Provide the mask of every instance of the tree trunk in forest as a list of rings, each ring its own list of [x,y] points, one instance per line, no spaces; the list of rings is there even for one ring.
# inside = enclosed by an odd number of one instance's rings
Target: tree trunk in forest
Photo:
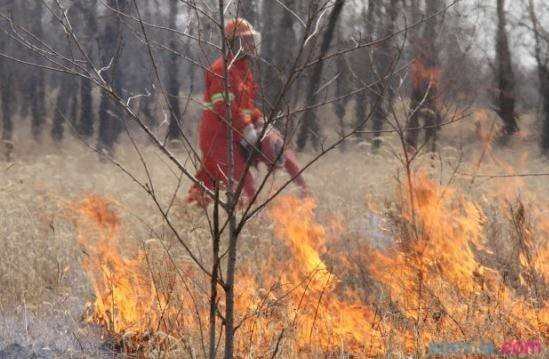
[[[276,28],[280,30],[277,34],[277,39],[285,39],[282,41],[275,41],[274,55],[273,62],[279,68],[282,73],[288,73],[292,61],[294,57],[294,50],[297,44],[297,37],[294,28],[295,17],[287,10],[282,10],[279,5],[278,13],[281,13],[278,26]],[[272,85],[265,90],[268,99],[276,98],[281,92],[284,79],[276,77],[273,79]],[[296,0],[283,0],[282,2],[288,9],[295,9],[296,4]],[[293,94],[287,93],[286,96],[289,99],[293,98]],[[272,71],[271,72],[275,77],[277,72]]]
[[[369,95],[367,92],[370,89],[365,89],[357,94],[355,98],[355,128],[357,131],[355,135],[358,141],[364,140],[364,134],[362,131],[366,128],[368,99]],[[373,39],[373,35],[374,27],[372,26],[374,21],[374,10],[377,4],[373,1],[369,1],[367,10],[363,10],[362,16],[364,21],[364,26],[366,33],[366,41],[371,42]],[[371,71],[373,65],[371,59],[369,52],[371,49],[367,48],[359,50],[361,58],[363,58],[363,68],[365,69],[359,76],[364,79],[364,82],[367,82],[373,78]],[[361,82],[360,86],[364,86],[366,84]]]
[[[31,100],[31,132],[35,141],[40,141],[46,114],[45,105],[45,85],[46,87],[45,71],[40,68],[35,68],[31,76],[31,80],[29,84],[29,88]],[[44,39],[44,33],[42,23],[44,5],[42,1],[36,1],[32,13],[32,19],[34,19],[32,27],[32,31],[34,36],[39,39]]]
[[[3,155],[6,161],[10,161],[13,148],[12,138],[13,134],[13,124],[12,120],[13,110],[13,92],[14,88],[13,83],[12,68],[5,58],[0,58],[0,76],[2,80],[0,83],[0,92],[2,107],[2,149]],[[0,34],[0,51],[5,53],[7,46],[5,34]]]
[[[338,77],[336,81],[336,85],[335,96],[339,98],[345,95],[349,92],[349,87],[350,79],[347,75],[349,71],[346,64],[345,54],[336,58],[336,65]],[[338,119],[338,133],[340,137],[343,137],[345,133],[345,122],[346,108],[351,96],[347,96],[334,103],[334,111]],[[346,151],[346,143],[345,141],[341,143],[340,149],[342,152]],[[338,42],[341,42],[341,31],[337,30],[337,34]]]
[[[273,110],[268,105],[272,103],[275,91],[272,89],[277,85],[275,85],[279,80],[275,68],[269,64],[274,64],[275,58],[276,47],[279,43],[273,24],[277,18],[276,14],[281,14],[280,7],[275,1],[263,1],[262,8],[262,17],[269,16],[270,21],[263,21],[261,29],[262,42],[260,48],[261,56],[267,63],[261,68],[260,87],[258,95],[266,101],[265,106],[265,111]]]
[[[176,140],[182,136],[181,113],[179,101],[180,82],[178,76],[178,55],[171,51],[168,55],[168,61],[166,75],[168,103],[170,114],[169,126],[167,136],[167,140]],[[171,29],[176,29],[176,23],[178,12],[178,0],[170,0],[170,16],[169,25]],[[176,51],[177,47],[176,37],[172,34],[169,44],[170,49]]]
[[[259,0],[239,0],[238,2],[239,6],[238,11],[238,16],[243,18],[249,21],[254,27],[259,28],[258,23],[258,6]]]
[[[57,74],[59,85],[59,90],[57,96],[55,108],[53,113],[51,133],[50,133],[53,140],[58,143],[63,140],[65,120],[70,119],[70,125],[75,124],[75,119],[70,117],[74,113],[70,113],[73,100],[77,88],[75,78],[64,74]],[[72,40],[67,36],[65,46],[65,54],[70,54],[72,47]],[[66,65],[70,67],[70,64]]]
[[[430,145],[429,151],[435,152],[438,133],[438,127],[441,122],[441,116],[438,95],[439,97],[440,67],[440,49],[437,43],[439,24],[442,20],[442,15],[438,15],[426,22],[424,36],[427,53],[425,62],[428,73],[430,83],[428,93],[424,105],[425,110],[422,113],[424,117],[425,133],[425,142]],[[426,10],[429,17],[439,11],[443,6],[443,0],[427,0]]]
[[[299,131],[297,141],[297,149],[302,152],[310,139],[314,148],[317,149],[320,144],[320,128],[315,118],[315,110],[308,110],[304,114]],[[346,0],[336,0],[330,16],[327,28],[323,38],[322,44],[320,49],[319,58],[324,57],[330,48],[337,22],[341,14],[345,1]],[[319,61],[314,66],[311,79],[308,85],[306,99],[306,107],[310,107],[314,105],[315,101],[315,92],[317,91],[321,78],[324,61]]]
[[[380,92],[383,96],[379,101],[379,110],[374,114],[373,123],[374,136],[372,141],[373,151],[377,150],[381,145],[381,133],[386,116],[385,105],[389,112],[393,105],[394,94],[392,78],[384,80],[380,87]],[[388,76],[392,65],[396,59],[397,54],[394,48],[394,41],[391,37],[383,42],[376,58],[376,68],[381,78]],[[384,18],[383,28],[383,32],[382,36],[389,36],[394,33],[398,13],[397,9],[399,0],[391,0],[385,5],[386,11]]]
[[[153,113],[154,96],[154,92],[153,92],[141,98],[139,105],[139,111],[143,116],[148,127],[152,129],[157,127],[158,123]]]
[[[440,111],[438,101],[438,88],[440,73],[440,65],[439,54],[440,50],[436,43],[438,24],[442,15],[432,16],[443,7],[441,0],[426,0],[426,11],[427,15],[432,17],[423,24],[423,31],[421,36],[413,36],[411,37],[414,54],[414,61],[411,67],[412,91],[410,102],[410,113],[407,125],[406,141],[408,146],[417,150],[417,145],[420,128],[424,126],[425,134],[425,144],[430,143],[430,151],[436,151],[436,143],[438,126],[441,122],[440,117]],[[419,21],[420,15],[419,3],[415,1],[412,8],[413,16],[413,21]],[[420,126],[420,119],[423,119],[423,125]]]
[[[400,0],[390,0],[390,3],[388,11],[388,15],[387,34],[394,34],[396,29],[396,25],[399,11],[399,4]],[[394,102],[395,94],[396,96],[395,89],[396,85],[395,83],[395,79],[391,78],[389,82],[387,103],[388,101],[388,108],[392,108]],[[395,40],[391,38],[387,40],[387,44],[386,46],[388,50],[389,61],[395,61],[398,54],[395,43]]]
[[[539,77],[540,85],[540,94],[543,99],[543,117],[542,124],[541,145],[542,153],[549,156],[549,66],[547,62],[542,66],[538,66]]]
[[[419,133],[418,125],[419,125],[418,107],[423,99],[423,92],[420,86],[420,84],[415,82],[419,77],[415,70],[414,65],[419,61],[420,47],[420,38],[419,34],[421,30],[420,26],[410,33],[409,38],[415,62],[411,66],[411,72],[412,84],[410,98],[410,112],[406,127],[406,142],[408,146],[415,149],[417,146],[417,141]],[[419,7],[419,0],[411,0],[411,6],[412,22],[416,24],[419,20],[421,15],[421,11]]]
[[[380,143],[379,138],[385,117],[385,113],[383,101],[385,96],[386,84],[383,78],[386,74],[389,68],[389,59],[384,55],[386,51],[386,44],[382,44],[380,48],[373,47],[371,51],[371,56],[373,61],[370,79],[371,83],[379,82],[368,91],[369,102],[372,112],[372,129],[374,132],[373,149],[379,148]],[[382,6],[381,2],[375,6],[373,0],[369,9],[369,36],[372,41],[381,36],[385,24],[383,21]]]
[[[543,106],[542,118],[541,149],[542,153],[549,156],[549,40],[541,35],[542,28],[540,26],[533,0],[528,0],[528,8],[530,19],[532,23],[532,27],[535,43],[535,52],[534,56],[536,60],[538,72],[539,84],[539,91]]]
[[[82,136],[87,139],[93,137],[94,127],[93,98],[92,97],[92,85],[90,81],[86,79],[81,79],[80,82],[80,118],[78,122],[78,133]]]
[[[121,92],[123,87],[123,74],[120,66],[120,60],[124,44],[124,37],[121,22],[120,15],[112,11],[108,11],[106,22],[101,41],[100,57],[102,66],[109,68],[103,72],[103,78],[112,88],[115,93],[122,96]],[[122,129],[123,113],[120,107],[113,102],[109,94],[103,91],[101,95],[101,100],[99,112],[99,128],[98,149],[106,152],[112,155],[114,151],[114,145]],[[123,13],[127,11],[128,5],[127,0],[109,0],[108,5],[112,8]]]
[[[496,110],[504,125],[503,129],[502,138],[504,144],[509,136],[515,134],[519,129],[516,121],[515,102],[515,79],[511,59],[511,55],[506,27],[505,0],[497,0],[497,19],[498,17],[496,40],[496,65],[497,97],[495,103]]]
[[[156,77],[154,73],[154,68],[152,65],[148,56],[140,56],[136,59],[139,67],[145,69],[144,73],[138,86],[140,90],[140,92],[145,95],[140,98],[138,111],[142,115],[145,122],[150,129],[156,128],[158,126],[158,122],[153,113],[153,108],[155,97],[155,82]],[[157,13],[160,9],[152,3],[146,3],[142,9],[142,19],[146,22],[152,22],[154,19],[152,12],[153,7]],[[147,45],[143,44],[141,52],[147,55],[148,51]],[[161,16],[160,14],[156,13],[154,16]]]
[[[79,104],[78,87],[78,83],[72,79],[73,81],[71,86],[73,90],[70,94],[69,107],[68,113],[69,113],[68,117],[69,123],[73,132],[73,134],[77,133],[77,123],[79,111]]]
[[[74,91],[72,78],[67,78],[67,75],[61,74],[62,78],[60,80],[60,88],[58,92],[55,109],[53,115],[51,134],[52,138],[55,142],[59,142],[63,139],[65,119],[68,117],[69,103],[71,99],[71,95]]]
[[[77,122],[77,130],[80,136],[86,139],[93,137],[95,118],[94,120],[92,89],[92,83],[86,79],[80,79],[80,116]],[[97,0],[81,0],[75,4],[79,7],[79,8],[82,15],[80,20],[85,24],[85,33],[87,40],[85,44],[86,49],[90,57],[94,58],[95,51],[94,51],[98,27],[96,18],[97,4]]]

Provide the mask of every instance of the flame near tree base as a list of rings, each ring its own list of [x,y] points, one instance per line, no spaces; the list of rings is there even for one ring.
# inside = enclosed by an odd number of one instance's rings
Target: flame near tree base
[[[537,227],[524,221],[517,224],[522,230],[519,240],[524,244],[516,253],[520,258],[516,272],[523,286],[513,286],[484,258],[491,252],[486,243],[487,219],[480,205],[449,189],[439,187],[424,175],[414,177],[414,211],[410,211],[409,198],[402,198],[391,214],[394,219],[394,247],[384,250],[374,249],[358,240],[351,253],[339,253],[331,242],[327,243],[326,228],[315,220],[315,202],[311,199],[304,200],[281,196],[268,212],[281,248],[269,252],[261,269],[241,257],[237,279],[237,351],[252,357],[269,356],[276,352],[281,355],[343,353],[365,356],[375,356],[390,352],[423,353],[430,342],[469,341],[491,341],[499,343],[509,339],[543,339],[548,331],[549,315],[547,293],[538,287],[547,287],[548,244],[549,226],[538,217]],[[200,351],[204,346],[209,304],[209,284],[205,275],[188,262],[177,262],[169,255],[153,255],[149,248],[133,249],[129,258],[122,255],[123,236],[120,220],[105,198],[91,196],[74,205],[79,242],[85,250],[83,266],[93,288],[95,299],[90,305],[86,320],[100,325],[127,345],[127,350],[151,349]],[[276,254],[278,250],[288,254],[281,261]],[[219,297],[218,308],[223,313],[223,298]]]

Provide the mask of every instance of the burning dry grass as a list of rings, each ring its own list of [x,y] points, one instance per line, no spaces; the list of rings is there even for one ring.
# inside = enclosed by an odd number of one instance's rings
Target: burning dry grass
[[[420,158],[413,180],[414,195],[411,202],[400,166],[388,153],[370,154],[365,146],[352,147],[352,155],[335,153],[306,175],[317,198],[303,201],[285,195],[251,223],[241,239],[237,296],[238,351],[244,357],[266,357],[276,352],[280,357],[331,355],[377,356],[386,353],[422,356],[430,342],[493,340],[498,345],[509,339],[547,339],[548,325],[549,186],[547,178],[502,178],[495,180],[469,176],[479,170],[483,173],[541,172],[548,161],[535,156],[530,146],[522,142],[507,150],[468,144],[462,154],[453,148],[442,148],[440,159]],[[3,257],[0,266],[0,346],[16,341],[56,346],[60,352],[79,351],[94,355],[84,339],[94,328],[79,323],[83,311],[86,321],[98,324],[125,346],[122,350],[153,354],[160,350],[174,357],[202,357],[206,339],[209,283],[180,247],[149,199],[127,177],[73,143],[62,151],[38,157],[30,155],[2,174],[1,206]],[[198,210],[185,208],[178,201],[170,213],[184,239],[208,268],[210,253],[207,224]],[[149,147],[145,151],[161,203],[168,205],[179,180]],[[119,160],[137,173],[143,173],[135,157],[123,146]],[[70,339],[54,342],[40,323],[60,322],[53,335]],[[223,313],[223,300],[217,304]],[[479,121],[491,122],[479,115]]]

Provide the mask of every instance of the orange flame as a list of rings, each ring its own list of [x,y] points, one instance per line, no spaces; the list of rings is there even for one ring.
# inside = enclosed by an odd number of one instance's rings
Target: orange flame
[[[143,249],[136,249],[126,243],[125,250],[134,255],[124,256],[121,246],[124,241],[121,235],[121,222],[115,211],[110,208],[110,201],[97,195],[90,195],[81,201],[72,205],[71,209],[77,214],[76,223],[78,243],[83,247],[85,254],[82,265],[94,292],[95,300],[89,304],[84,318],[86,322],[100,324],[111,334],[123,342],[127,350],[136,351],[144,345],[160,346],[172,337],[176,339],[185,336],[198,335],[196,330],[200,330],[193,313],[204,312],[204,308],[195,306],[190,298],[190,293],[200,297],[201,293],[183,280],[195,276],[193,268],[185,262],[179,264],[179,268],[175,268],[169,261],[163,260],[161,272],[155,273],[149,264],[154,258]],[[176,272],[180,272],[180,279],[174,278]],[[155,338],[155,334],[162,334],[160,338]]]
[[[295,311],[299,311],[297,318],[297,331],[294,336],[299,348],[320,346],[326,351],[334,351],[342,347],[352,352],[366,353],[370,355],[379,354],[382,347],[379,335],[380,330],[374,328],[381,325],[379,318],[376,320],[374,313],[361,301],[357,293],[347,290],[343,296],[338,294],[339,279],[332,273],[320,256],[326,252],[324,245],[326,240],[324,227],[314,220],[314,210],[316,205],[312,199],[301,200],[294,197],[281,197],[269,213],[274,222],[276,235],[289,246],[292,256],[282,267],[286,269],[281,275],[284,282],[293,284],[306,283],[305,287],[295,294],[293,306],[299,304],[300,308],[291,308]]]
[[[488,267],[479,260],[479,251],[486,251],[484,240],[484,215],[477,204],[466,200],[448,189],[444,190],[433,182],[423,173],[414,177],[414,196],[417,206],[414,210],[413,224],[409,208],[405,210],[404,217],[409,219],[411,238],[400,238],[401,246],[387,253],[369,249],[364,259],[370,262],[369,268],[373,276],[388,289],[392,302],[396,303],[415,329],[407,337],[412,337],[424,347],[431,341],[482,340],[502,341],[508,335],[536,336],[547,330],[547,300],[538,308],[530,302],[519,297],[509,289],[496,271]]]
[[[547,333],[549,306],[545,295],[535,302],[517,293],[483,257],[492,254],[486,242],[486,215],[479,204],[454,189],[439,186],[422,173],[413,176],[413,201],[403,198],[399,204],[401,211],[394,247],[384,250],[365,246],[350,259],[346,259],[328,243],[327,229],[315,219],[316,202],[287,196],[279,197],[267,212],[274,225],[274,232],[281,245],[267,254],[261,266],[254,266],[247,257],[239,259],[236,306],[238,314],[237,350],[241,355],[270,356],[281,344],[283,356],[308,356],[334,353],[367,357],[384,355],[389,349],[407,353],[424,352],[430,341],[492,340],[498,344],[512,336],[531,338]],[[133,249],[135,256],[124,258],[121,247],[121,221],[103,197],[89,196],[72,207],[77,214],[78,241],[86,251],[83,265],[96,296],[86,320],[103,325],[111,334],[144,338],[161,331],[170,336],[188,341],[199,337],[208,314],[208,278],[183,263],[179,264],[186,278],[192,278],[194,286],[178,283],[185,278],[168,277],[168,284],[159,285],[149,265],[149,252]],[[549,235],[549,222],[546,212],[540,211],[537,226],[524,227],[528,234],[529,255],[520,261],[524,267],[540,274],[547,284],[548,241],[536,241]],[[371,278],[371,286],[362,289],[348,286],[347,275],[351,275],[353,266],[363,267]],[[223,311],[225,299],[217,297],[219,310]],[[335,233],[344,232],[339,221]]]
[[[79,226],[78,240],[85,250],[86,254],[83,260],[83,267],[91,282],[96,298],[92,305],[91,315],[86,320],[104,325],[110,332],[117,334],[138,333],[146,333],[156,327],[158,319],[156,311],[150,310],[156,303],[152,278],[143,269],[144,253],[140,250],[134,259],[125,259],[118,248],[120,232],[120,221],[117,215],[109,207],[109,203],[103,198],[96,196],[89,196],[75,206],[75,210],[81,215]],[[98,237],[89,236],[94,231]]]

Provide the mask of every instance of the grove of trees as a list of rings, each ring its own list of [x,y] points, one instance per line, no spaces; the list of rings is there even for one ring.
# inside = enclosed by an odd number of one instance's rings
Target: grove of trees
[[[281,0],[243,0],[234,5],[234,12],[250,20],[262,32],[261,59],[257,64],[262,90],[262,105],[265,111],[276,113],[296,104],[310,107],[320,99],[335,95],[339,100],[328,103],[333,109],[332,120],[324,121],[315,110],[300,111],[296,141],[299,151],[310,145],[317,149],[323,144],[325,126],[339,129],[359,127],[356,136],[363,139],[371,126],[374,147],[379,148],[381,135],[398,86],[409,99],[410,114],[405,139],[413,149],[427,142],[429,150],[435,150],[439,126],[445,121],[443,108],[447,100],[466,97],[470,104],[488,106],[501,117],[501,142],[521,130],[518,118],[529,106],[521,106],[520,81],[531,73],[537,73],[539,97],[526,100],[539,105],[540,144],[546,154],[549,147],[548,60],[547,4],[542,1],[526,0],[510,3],[500,0],[491,2],[428,0],[342,1],[328,2]],[[5,0],[0,3],[1,103],[3,154],[9,160],[18,141],[27,141],[26,128],[31,132],[28,140],[43,141],[45,129],[58,144],[69,134],[96,144],[98,149],[113,154],[125,126],[125,115],[105,92],[97,93],[91,81],[71,75],[75,62],[87,74],[93,70],[79,58],[83,49],[89,60],[101,69],[101,78],[123,99],[132,98],[131,103],[153,129],[167,122],[165,137],[171,141],[194,132],[200,114],[187,112],[188,105],[201,97],[203,71],[215,56],[216,28],[209,18],[216,7],[216,1],[203,1],[201,8],[193,1],[132,1],[128,0],[90,1],[13,1]],[[287,88],[282,88],[289,73],[322,54],[340,51],[344,53],[306,66]],[[327,4],[338,10],[338,14],[326,21],[306,17]],[[306,27],[302,19],[311,20],[320,32],[307,40],[307,48],[299,48]],[[169,115],[155,111],[157,103],[167,103]],[[366,41],[374,45],[343,50]],[[304,52],[299,63],[291,63],[300,50]],[[394,69],[402,69],[398,76],[389,76]],[[147,39],[139,32],[141,26],[145,27]],[[144,44],[147,40],[152,44],[150,53]],[[366,91],[353,91],[373,83]],[[15,132],[21,133],[17,141],[12,140]],[[423,142],[418,142],[421,131],[425,133]],[[377,80],[390,77],[386,83]]]

